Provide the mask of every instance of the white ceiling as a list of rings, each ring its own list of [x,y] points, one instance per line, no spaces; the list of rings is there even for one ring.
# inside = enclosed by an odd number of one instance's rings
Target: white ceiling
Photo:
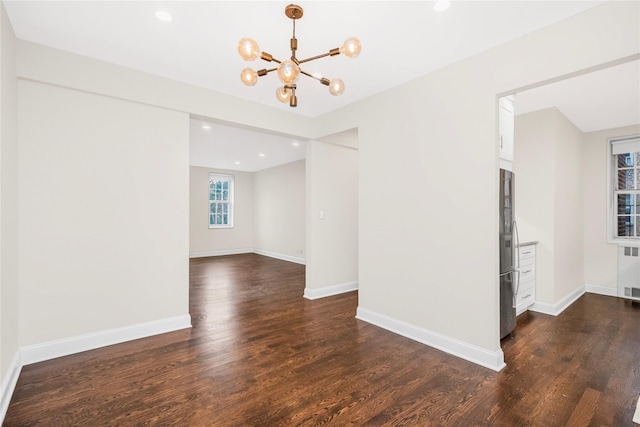
[[[306,63],[303,68],[310,73],[322,73],[329,78],[339,77],[345,81],[346,92],[338,97],[331,96],[326,87],[303,75],[298,81],[298,107],[294,109],[275,100],[275,90],[279,84],[276,75],[262,76],[254,87],[247,87],[240,82],[239,73],[244,67],[267,68],[273,65],[259,60],[248,64],[239,57],[236,48],[239,38],[251,37],[276,58],[284,59],[290,55],[291,20],[284,15],[284,8],[289,1],[61,1],[4,0],[9,18],[19,38],[200,86],[306,116],[314,117],[364,98],[597,6],[605,1],[451,1],[451,6],[444,12],[433,11],[434,1],[306,1],[298,3],[304,8],[304,17],[297,21],[298,57],[303,58],[323,53],[340,45],[345,38],[356,35],[361,41],[364,49],[358,58],[350,59],[341,55]],[[274,166],[291,160],[292,140],[241,129],[227,129],[217,124],[204,135],[199,121],[192,124],[192,162],[212,167],[246,170]],[[586,102],[568,102],[532,93],[518,95],[517,106],[518,112],[553,103],[582,129],[582,122],[595,127],[601,117],[621,116],[607,106],[604,112],[579,112],[576,107]],[[637,73],[633,87],[608,88],[611,83],[629,82],[630,78],[606,77],[566,93],[575,95],[599,89],[602,94],[637,92]],[[172,22],[161,22],[154,15],[159,9],[172,13]],[[214,159],[204,160],[211,151],[218,154]],[[261,151],[269,151],[264,158],[256,158]],[[295,153],[304,152],[304,146],[299,146]],[[278,161],[276,152],[281,152],[284,157]],[[626,102],[638,105],[637,98]],[[232,141],[231,145],[215,146]]]
[[[222,125],[199,119],[190,119],[190,165],[214,168],[254,172],[306,158],[306,145],[305,141],[234,127]]]
[[[558,109],[583,132],[589,132],[638,124],[640,123],[640,61],[633,61],[624,64],[589,73],[543,86],[516,94],[516,100],[515,104],[516,114],[522,114],[554,106]]]

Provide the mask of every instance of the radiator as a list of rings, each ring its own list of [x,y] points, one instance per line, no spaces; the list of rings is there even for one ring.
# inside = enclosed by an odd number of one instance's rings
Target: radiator
[[[640,256],[638,247],[633,247],[619,246],[618,253],[618,276],[617,274],[618,296],[620,297],[632,299],[640,301]]]

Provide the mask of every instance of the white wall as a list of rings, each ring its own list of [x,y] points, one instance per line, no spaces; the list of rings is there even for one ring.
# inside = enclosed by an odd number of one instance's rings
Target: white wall
[[[189,250],[191,256],[207,256],[237,252],[249,252],[253,249],[254,233],[254,173],[190,166],[190,195]],[[212,229],[208,228],[208,209],[209,175],[212,172],[234,175],[234,228]]]
[[[583,247],[584,213],[582,209],[583,203],[583,186],[584,166],[582,162],[583,140],[583,133],[561,113],[557,111],[556,133],[555,180],[556,187],[554,209],[555,224],[554,243],[555,270],[554,281],[554,297],[553,302],[557,303],[584,285],[584,258]]]
[[[356,289],[358,279],[358,151],[354,148],[318,141],[309,141],[307,147],[306,170],[307,194],[306,207],[306,248],[307,254],[305,296],[312,299],[320,296]]]
[[[214,169],[190,166],[190,256],[210,256],[253,251],[267,255],[304,263],[305,235],[305,161],[301,160],[253,173],[229,170]],[[234,227],[227,229],[208,229],[208,176],[210,172],[224,173],[234,175],[235,189]]]
[[[360,232],[359,307],[388,319],[401,322],[412,333],[433,337],[452,353],[461,343],[470,344],[464,350],[488,352],[488,364],[499,368],[501,353],[499,336],[498,245],[497,200],[498,188],[497,117],[497,96],[515,92],[525,87],[640,54],[638,4],[634,2],[608,2],[591,10],[367,99],[320,117],[320,126],[328,133],[357,127],[359,136]],[[382,197],[393,196],[392,215],[381,214]]]
[[[15,67],[15,37],[3,4],[0,4],[0,385],[0,422],[10,396],[2,395],[10,390],[5,389],[5,385],[11,387],[11,374],[12,362],[19,363],[13,358],[17,355],[19,342],[18,331],[19,316],[18,307],[18,152],[17,115],[17,83]]]
[[[516,216],[519,226],[521,241],[539,240],[536,251],[536,301],[552,305],[559,302],[584,284],[583,229],[583,170],[582,155],[583,134],[556,107],[516,116],[515,125],[515,148],[514,171],[516,175]]]
[[[629,126],[584,134],[583,161],[585,170],[583,186],[584,216],[584,279],[587,284],[617,289],[617,245],[607,243],[607,212],[608,208],[607,189],[607,139],[615,137],[640,134],[640,126]]]
[[[277,133],[310,138],[325,134],[316,125],[314,120],[279,109],[266,107],[261,104],[244,100],[225,94],[109,63],[18,39],[17,65],[19,77],[35,81],[41,81],[65,87],[70,87],[88,92],[107,95],[119,99],[125,99],[204,117],[213,118],[220,122],[235,123],[251,128],[273,131]]]
[[[538,241],[536,249],[536,300],[553,303],[555,298],[554,285],[555,275],[554,270],[555,260],[554,245],[556,228],[555,213],[556,186],[562,184],[556,182],[555,169],[557,152],[556,148],[555,125],[558,112],[554,107],[526,114],[515,116],[515,140],[514,165],[516,197],[515,202],[515,209],[520,241]]]
[[[258,253],[262,253],[296,259],[302,261],[305,257],[305,191],[306,186],[305,177],[305,160],[300,160],[254,173],[254,222],[255,226],[254,247]]]
[[[19,206],[20,344],[24,346],[179,316],[188,315],[188,152],[189,118],[187,114],[36,82],[20,80],[18,85],[19,149]]]

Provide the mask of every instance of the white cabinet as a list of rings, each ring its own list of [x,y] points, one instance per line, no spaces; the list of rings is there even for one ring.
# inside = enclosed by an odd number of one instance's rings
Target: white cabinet
[[[515,115],[514,102],[515,100],[513,96],[499,97],[499,135],[498,139],[500,158],[500,168],[512,171],[512,167],[514,158],[514,127]]]
[[[518,290],[516,297],[516,314],[518,315],[525,311],[531,305],[535,302],[535,256],[536,248],[535,244],[518,246],[518,252],[520,264],[519,272],[520,270]]]

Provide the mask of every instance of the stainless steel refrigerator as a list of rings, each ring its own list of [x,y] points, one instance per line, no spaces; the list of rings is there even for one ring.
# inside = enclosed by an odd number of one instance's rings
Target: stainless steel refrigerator
[[[517,230],[517,225],[514,218],[514,183],[515,177],[511,171],[500,169],[499,216],[500,214],[499,235],[500,259],[500,335],[501,339],[508,335],[514,330],[516,323],[516,298],[519,279],[517,248],[518,241]]]

